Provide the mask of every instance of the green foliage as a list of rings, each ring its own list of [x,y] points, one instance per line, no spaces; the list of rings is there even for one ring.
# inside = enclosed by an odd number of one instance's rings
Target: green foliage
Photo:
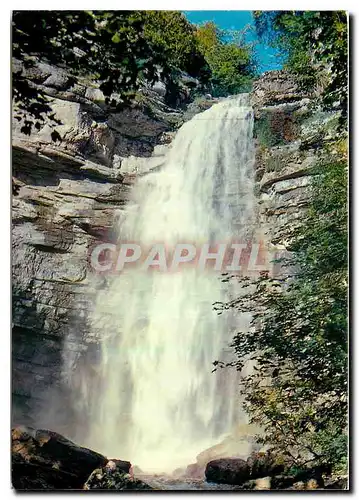
[[[209,69],[202,53],[200,52],[195,34],[195,28],[180,11],[144,11],[144,35],[146,39],[150,41],[164,53],[168,64],[187,72],[191,76],[198,77],[202,80],[208,79],[210,75]]]
[[[209,32],[215,37],[210,44],[205,41],[207,27],[197,28],[190,24],[180,11],[15,11],[13,15],[13,57],[22,64],[13,65],[13,91],[15,118],[22,122],[23,133],[30,134],[33,128],[40,129],[46,120],[54,129],[58,123],[52,112],[48,99],[38,86],[32,84],[23,76],[21,68],[34,66],[37,59],[66,69],[75,85],[80,77],[97,81],[106,98],[106,103],[115,106],[127,105],[142,82],[153,84],[160,79],[166,83],[168,101],[176,102],[179,91],[179,78],[182,71],[197,78],[205,89],[210,79],[216,96],[235,93],[247,88],[254,73],[250,48],[240,40],[224,40],[226,34],[210,24]]]
[[[253,134],[258,141],[259,145],[267,148],[280,145],[283,145],[296,139],[298,134],[298,120],[293,113],[287,113],[280,111],[271,111],[267,112],[262,112],[260,117],[255,120]]]
[[[275,145],[276,141],[271,131],[270,126],[270,122],[267,114],[259,119],[255,120],[254,124],[253,135],[258,141],[259,145],[263,147],[271,147]]]
[[[120,94],[122,101],[126,100],[139,85],[139,77],[151,83],[157,81],[160,76],[165,79],[171,78],[170,68],[163,53],[155,48],[144,36],[144,14],[140,11],[102,11],[98,12],[80,11],[19,11],[13,13],[13,56],[27,67],[33,66],[36,58],[54,65],[66,68],[73,77],[73,84],[81,76],[97,78],[109,104],[116,105],[116,101],[111,97],[114,92]],[[13,96],[17,113],[15,117],[24,122],[23,132],[30,133],[33,125],[38,129],[52,110],[42,92],[23,78],[21,71],[13,70]]]
[[[348,81],[348,47],[347,14],[343,11],[255,11],[254,15],[257,32],[260,38],[274,46],[278,47],[286,56],[286,67],[295,73],[304,88],[312,89],[316,86],[324,87],[323,102],[326,107],[331,108],[335,102],[339,102],[344,121],[347,115]]]
[[[199,47],[205,58],[211,71],[211,80],[214,96],[226,96],[242,92],[249,91],[255,74],[255,68],[253,52],[250,45],[245,43],[241,34],[235,33],[231,33],[220,30],[213,22],[209,22],[197,28],[196,36],[198,41]]]
[[[283,137],[275,130],[273,130],[272,125],[271,114],[263,114],[259,119],[255,120],[254,125],[253,136],[257,139],[260,146],[268,148],[284,144]]]
[[[128,103],[133,97],[141,82],[155,83],[161,78],[172,92],[177,91],[176,82],[179,72],[186,71],[204,83],[209,79],[209,70],[203,56],[199,50],[193,27],[180,12],[170,11],[18,11],[13,13],[13,57],[22,64],[13,66],[13,95],[16,113],[15,118],[23,122],[22,132],[30,134],[33,127],[40,129],[45,120],[54,127],[57,123],[47,98],[39,88],[32,84],[22,75],[21,66],[33,67],[37,59],[66,69],[73,79],[72,84],[76,83],[79,77],[86,77],[98,81],[109,105],[118,106]],[[114,98],[115,93],[120,99]]]
[[[295,269],[295,274],[279,277],[270,277],[264,273],[255,284],[255,290],[233,303],[242,311],[251,311],[253,315],[252,327],[248,332],[236,334],[233,347],[237,355],[237,368],[241,369],[249,359],[255,363],[253,373],[243,378],[243,392],[246,408],[253,422],[259,424],[263,430],[263,441],[289,457],[296,464],[301,466],[309,462],[313,465],[327,464],[335,468],[343,468],[347,451],[347,286],[347,182],[346,161],[319,165],[312,189],[312,202],[299,227],[292,232],[294,242],[291,249],[295,255],[287,262],[286,270]]]

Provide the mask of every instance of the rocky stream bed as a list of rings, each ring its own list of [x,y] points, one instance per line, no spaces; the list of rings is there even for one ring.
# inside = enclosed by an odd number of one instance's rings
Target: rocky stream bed
[[[269,451],[252,453],[246,460],[234,457],[211,460],[205,465],[193,464],[182,470],[178,468],[172,475],[164,474],[145,474],[128,461],[115,458],[109,459],[95,451],[79,446],[58,433],[47,430],[38,430],[28,427],[12,428],[12,484],[14,489],[31,491],[40,490],[168,490],[179,491],[220,490],[224,491],[243,490],[302,490],[325,489],[346,489],[347,477],[335,477],[323,469],[312,469],[290,474],[285,464]]]

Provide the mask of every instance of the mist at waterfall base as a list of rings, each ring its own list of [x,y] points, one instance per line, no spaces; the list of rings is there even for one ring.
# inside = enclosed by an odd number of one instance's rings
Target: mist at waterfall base
[[[238,375],[234,369],[213,371],[214,360],[229,361],[233,355],[229,346],[234,333],[247,326],[250,318],[245,314],[218,315],[212,308],[213,302],[225,301],[241,292],[239,284],[223,283],[219,273],[188,267],[176,273],[143,272],[137,268],[131,268],[117,275],[107,277],[108,286],[99,291],[92,320],[93,329],[100,332],[101,360],[97,369],[97,389],[83,381],[81,396],[78,401],[78,411],[88,412],[90,423],[85,445],[108,456],[129,460],[147,472],[169,472],[194,462],[200,452],[218,443],[246,420],[239,401]],[[133,189],[131,203],[127,206],[117,232],[119,241],[136,241],[147,247],[159,241],[171,247],[182,242],[211,243],[252,238],[255,230],[255,207],[253,171],[254,152],[252,134],[253,118],[247,95],[241,95],[215,104],[209,109],[197,115],[179,129],[161,168],[138,178]]]

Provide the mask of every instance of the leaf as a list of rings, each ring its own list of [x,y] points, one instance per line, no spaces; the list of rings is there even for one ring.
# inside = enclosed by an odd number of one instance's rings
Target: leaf
[[[112,40],[112,42],[116,44],[120,42],[121,40],[119,33],[116,32],[113,36],[111,40]]]
[[[52,130],[51,136],[52,142],[53,140],[56,144],[57,141],[62,142],[62,139],[59,133],[55,130],[53,132]]]

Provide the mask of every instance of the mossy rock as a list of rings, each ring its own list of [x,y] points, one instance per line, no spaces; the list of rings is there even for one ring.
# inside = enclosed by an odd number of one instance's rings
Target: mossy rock
[[[283,110],[267,110],[262,112],[259,118],[255,120],[253,133],[255,138],[256,138],[261,146],[272,147],[287,144],[296,140],[299,138],[300,129],[298,116],[291,112]]]
[[[114,462],[110,461],[104,468],[97,469],[93,471],[84,486],[83,490],[152,490],[153,488],[146,483],[138,479],[136,479],[130,474],[124,472],[118,468]]]

